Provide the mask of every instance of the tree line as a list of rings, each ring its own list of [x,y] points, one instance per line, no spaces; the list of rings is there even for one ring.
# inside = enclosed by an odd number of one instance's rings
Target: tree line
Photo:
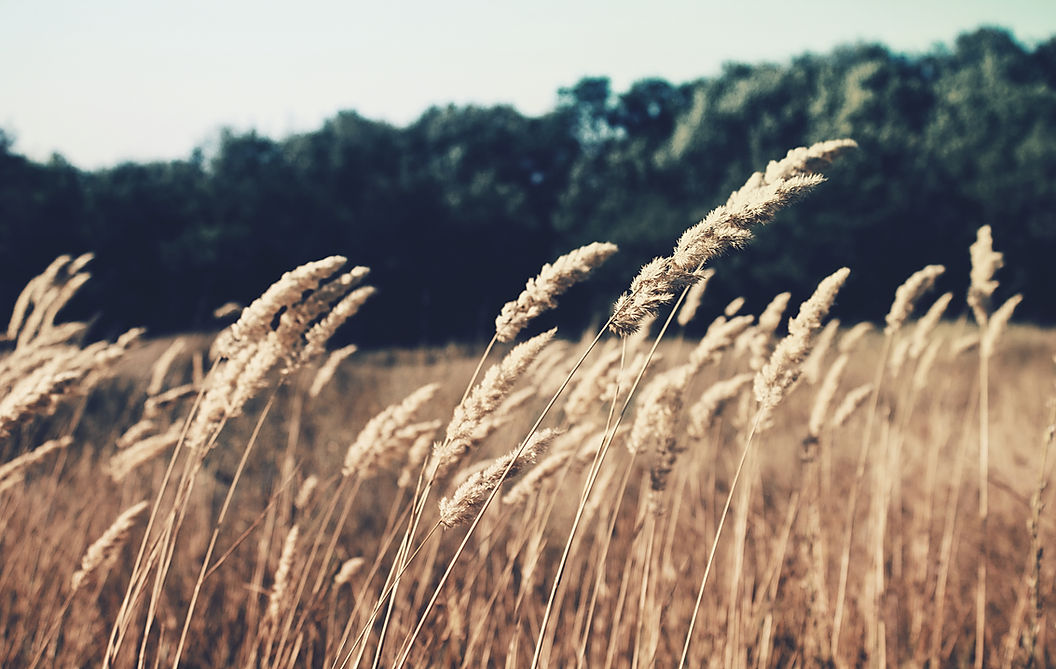
[[[10,308],[24,283],[60,253],[94,252],[93,279],[70,310],[98,314],[95,327],[107,332],[142,324],[157,333],[213,326],[212,310],[228,301],[248,302],[283,272],[303,262],[337,253],[370,268],[378,293],[348,329],[358,343],[411,345],[488,337],[497,312],[546,261],[589,241],[613,241],[622,249],[587,286],[574,288],[551,318],[570,334],[607,316],[607,310],[642,263],[669,252],[681,231],[698,220],[750,175],[793,147],[828,138],[853,137],[861,147],[832,170],[829,182],[763,229],[749,249],[720,260],[707,298],[714,311],[741,294],[758,310],[778,291],[805,297],[821,277],[846,264],[853,272],[835,313],[850,319],[882,318],[897,284],[929,262],[946,264],[949,286],[965,286],[969,263],[967,250],[979,225],[992,225],[996,247],[1006,254],[1001,288],[1027,296],[1016,316],[1042,322],[1056,321],[1056,310],[1044,287],[1056,285],[1056,37],[1028,48],[1002,29],[983,28],[919,55],[898,54],[879,44],[857,44],[780,63],[727,63],[718,75],[679,84],[648,78],[616,92],[606,77],[589,77],[559,91],[552,111],[532,118],[508,106],[433,107],[403,128],[342,111],[317,130],[277,140],[252,132],[221,131],[215,146],[196,148],[187,159],[83,171],[57,155],[42,164],[17,153],[13,137],[0,131],[0,307]]]

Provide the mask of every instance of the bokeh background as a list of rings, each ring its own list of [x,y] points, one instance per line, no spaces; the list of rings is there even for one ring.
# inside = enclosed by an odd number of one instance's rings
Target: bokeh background
[[[966,286],[969,246],[978,227],[989,224],[1006,260],[1001,285],[1026,296],[1016,318],[1050,325],[1056,318],[1056,262],[1056,4],[1049,2],[963,3],[754,3],[751,11],[692,3],[535,3],[523,7],[463,1],[373,8],[364,4],[172,3],[0,3],[0,312],[9,309],[25,282],[61,253],[95,252],[92,279],[69,309],[71,319],[94,315],[99,337],[142,325],[155,334],[217,327],[212,311],[228,301],[246,303],[289,268],[334,253],[371,268],[379,293],[341,336],[375,347],[488,339],[496,313],[544,263],[586,242],[605,239],[622,248],[587,288],[573,289],[550,319],[569,335],[602,318],[642,263],[669,252],[677,236],[752,174],[793,147],[828,138],[853,137],[862,148],[831,171],[830,182],[761,231],[749,250],[721,260],[706,299],[719,306],[742,294],[756,312],[776,293],[790,289],[796,302],[840,265],[854,270],[833,315],[853,320],[882,318],[893,287],[926,263],[944,263],[949,287]]]

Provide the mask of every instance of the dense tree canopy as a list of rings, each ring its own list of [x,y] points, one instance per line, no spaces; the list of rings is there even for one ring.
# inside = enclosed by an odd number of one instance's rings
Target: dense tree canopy
[[[845,264],[854,271],[836,312],[852,318],[880,318],[902,278],[927,263],[946,263],[951,290],[966,286],[969,245],[978,226],[989,224],[1006,259],[1001,288],[1027,295],[1018,315],[1046,322],[1056,320],[1048,289],[1056,280],[1056,38],[1029,49],[1000,29],[982,29],[920,56],[904,56],[877,45],[856,45],[799,57],[786,64],[727,64],[719,75],[677,85],[658,79],[641,80],[620,94],[602,77],[587,78],[559,92],[554,110],[534,119],[504,107],[434,107],[403,129],[343,111],[315,131],[277,141],[254,133],[222,132],[214,149],[194,151],[188,160],[82,171],[56,156],[43,165],[17,154],[12,137],[0,131],[0,306],[12,305],[22,285],[59,253],[96,252],[90,289],[71,309],[100,309],[99,327],[110,331],[137,324],[161,331],[209,326],[213,308],[229,300],[248,302],[282,272],[305,261],[338,252],[370,268],[379,293],[350,328],[360,343],[419,343],[488,336],[495,313],[543,263],[585,242],[607,239],[622,248],[589,288],[572,291],[554,318],[574,329],[602,316],[642,263],[669,251],[676,238],[753,172],[794,146],[843,136],[856,138],[862,148],[831,171],[830,182],[764,229],[750,249],[720,260],[710,299],[716,305],[741,294],[756,308],[782,289],[804,296],[820,277]]]

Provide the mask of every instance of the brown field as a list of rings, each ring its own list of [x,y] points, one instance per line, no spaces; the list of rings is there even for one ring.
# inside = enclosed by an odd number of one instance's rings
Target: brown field
[[[938,323],[897,317],[855,341],[849,324],[822,326],[818,294],[799,307],[742,317],[735,307],[695,316],[713,322],[704,338],[686,336],[669,306],[639,332],[547,340],[545,333],[492,347],[353,352],[321,386],[330,314],[350,315],[365,297],[357,270],[340,275],[343,259],[327,260],[313,279],[284,277],[285,293],[270,292],[220,335],[88,344],[76,324],[57,323],[56,314],[80,284],[80,260],[66,259],[30,289],[23,314],[16,307],[0,362],[0,559],[0,666],[522,667],[827,666],[1050,666],[1056,659],[1052,541],[1052,437],[1056,332],[1027,326],[1000,327],[1011,312],[974,297],[977,316]],[[894,298],[909,314],[927,286]],[[741,375],[719,406],[700,403]],[[922,315],[933,301],[929,294],[913,311]],[[973,274],[973,291],[991,279]],[[523,459],[538,446],[536,465]]]

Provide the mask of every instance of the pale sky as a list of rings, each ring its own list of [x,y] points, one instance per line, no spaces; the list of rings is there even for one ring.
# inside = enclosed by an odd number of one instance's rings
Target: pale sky
[[[221,127],[257,130],[275,138],[314,128],[344,108],[402,126],[434,104],[512,104],[525,114],[540,114],[553,107],[557,90],[589,75],[610,75],[617,93],[643,77],[660,76],[676,84],[717,73],[723,61],[781,61],[805,51],[823,53],[844,42],[880,41],[897,50],[918,53],[983,24],[1004,26],[1029,46],[1056,34],[1056,0],[893,0],[874,2],[816,0],[691,2],[687,0],[536,0],[514,3],[497,0],[390,0],[386,2],[271,2],[264,0],[0,0],[0,127],[15,137],[14,150],[43,161],[56,151],[81,168],[94,168],[122,161],[186,158],[194,147],[211,141]]]

